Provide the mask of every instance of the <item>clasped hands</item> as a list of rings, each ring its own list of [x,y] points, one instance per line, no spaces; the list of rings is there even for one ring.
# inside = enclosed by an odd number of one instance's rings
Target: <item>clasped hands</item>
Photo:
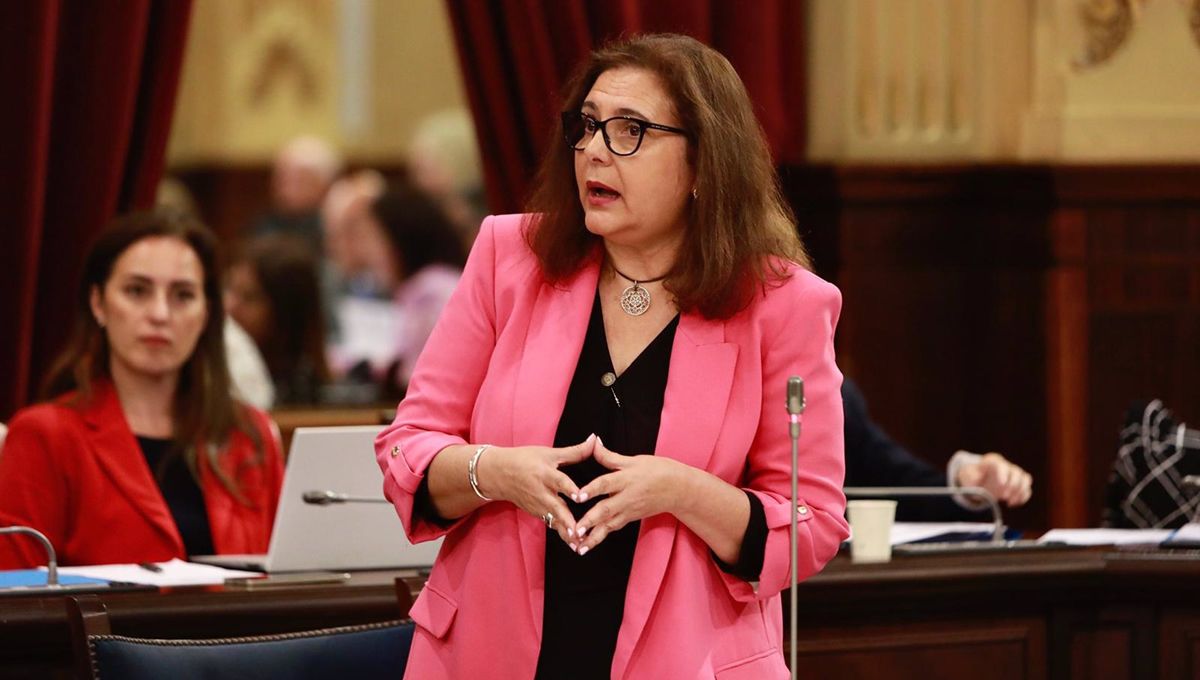
[[[626,456],[607,449],[598,437],[592,435],[580,444],[559,448],[532,446],[506,448],[496,447],[480,460],[478,474],[487,494],[495,500],[506,500],[536,517],[553,514],[552,528],[578,555],[584,555],[598,545],[610,534],[632,522],[661,513],[673,511],[681,486],[678,482],[685,471],[683,464],[668,458],[649,455]],[[559,467],[584,461],[591,456],[609,471],[580,488]],[[579,504],[600,496],[606,496],[577,521],[563,497]]]

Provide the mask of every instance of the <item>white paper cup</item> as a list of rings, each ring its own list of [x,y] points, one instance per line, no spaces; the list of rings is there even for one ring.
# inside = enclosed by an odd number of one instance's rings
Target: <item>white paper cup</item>
[[[851,542],[851,558],[853,563],[874,563],[891,561],[891,547],[890,536],[895,516],[896,500],[850,500],[847,506],[852,535]]]

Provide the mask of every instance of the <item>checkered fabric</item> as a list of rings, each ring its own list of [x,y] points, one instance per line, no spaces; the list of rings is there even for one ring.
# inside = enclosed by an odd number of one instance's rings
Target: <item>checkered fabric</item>
[[[1109,479],[1103,522],[1105,526],[1121,528],[1175,528],[1200,518],[1200,488],[1184,483],[1184,476],[1200,474],[1200,431],[1186,429],[1184,424],[1176,422],[1171,413],[1159,400],[1130,408],[1120,435],[1120,448]]]

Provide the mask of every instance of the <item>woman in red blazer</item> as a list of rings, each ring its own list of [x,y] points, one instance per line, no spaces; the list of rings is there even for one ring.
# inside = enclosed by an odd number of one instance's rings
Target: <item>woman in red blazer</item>
[[[223,343],[223,315],[213,235],[192,218],[163,211],[127,215],[102,232],[89,252],[80,288],[78,310],[69,346],[50,372],[46,385],[49,401],[17,412],[0,457],[0,525],[28,525],[46,534],[64,565],[161,561],[212,552],[266,552],[282,478],[282,456],[268,416],[232,400]],[[41,548],[25,536],[0,536],[0,569],[44,564]]]
[[[807,258],[778,189],[769,152],[738,74],[720,54],[690,38],[666,35],[637,38],[597,51],[569,86],[559,143],[548,149],[529,214],[485,219],[460,283],[422,354],[395,421],[375,442],[385,487],[412,541],[446,537],[425,587],[410,612],[416,624],[407,675],[424,679],[785,679],[780,592],[789,582],[790,454],[785,395],[789,375],[805,377],[808,406],[800,453],[796,573],[802,579],[822,569],[846,536],[840,380],[832,346],[841,295],[806,269]]]

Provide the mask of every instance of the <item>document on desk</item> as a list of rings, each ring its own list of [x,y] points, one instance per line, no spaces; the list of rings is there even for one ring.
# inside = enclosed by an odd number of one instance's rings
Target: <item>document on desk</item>
[[[892,546],[925,541],[933,539],[944,540],[991,540],[995,526],[989,522],[894,522],[890,537]]]
[[[1038,543],[1057,542],[1069,545],[1086,546],[1119,545],[1137,545],[1148,544],[1157,545],[1168,538],[1173,531],[1169,529],[1160,530],[1154,529],[1128,529],[1088,528],[1086,529],[1052,529],[1038,539]]]
[[[59,567],[59,573],[63,574],[96,578],[112,581],[163,587],[224,584],[226,578],[253,577],[261,577],[261,573],[230,569],[173,559],[166,562],[143,564],[118,564],[71,567]]]
[[[1200,523],[1188,523],[1171,533],[1169,537],[1163,541],[1162,547],[1167,548],[1196,548],[1200,547]]]

